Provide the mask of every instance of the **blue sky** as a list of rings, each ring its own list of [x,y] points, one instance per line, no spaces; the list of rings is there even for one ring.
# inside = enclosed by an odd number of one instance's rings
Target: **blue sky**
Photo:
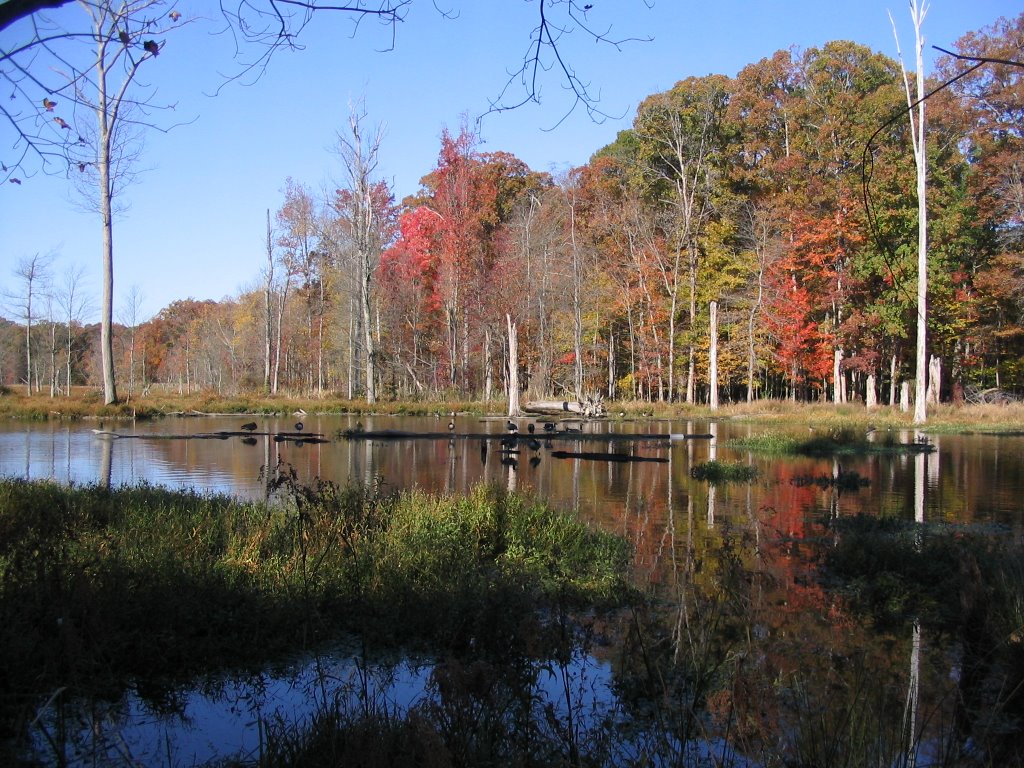
[[[526,0],[438,0],[456,18],[444,18],[429,0],[414,0],[389,52],[392,31],[366,21],[353,37],[351,23],[339,16],[318,15],[301,38],[305,51],[279,53],[262,79],[249,85],[223,83],[222,74],[238,70],[230,37],[210,34],[222,25],[213,17],[167,36],[165,47],[144,76],[158,88],[155,101],[176,104],[167,124],[189,121],[166,132],[148,131],[140,167],[146,170],[121,199],[131,206],[115,227],[115,312],[134,285],[143,293],[142,320],[177,298],[220,299],[255,285],[263,264],[266,209],[277,210],[287,176],[318,190],[333,189],[343,170],[333,149],[354,100],[364,103],[367,124],[385,127],[378,176],[390,183],[398,200],[418,189],[419,179],[434,167],[444,126],[457,133],[463,114],[474,120],[501,91],[510,70],[519,67],[535,21],[537,3]],[[912,56],[913,34],[907,0],[859,0],[850,4],[816,0],[653,0],[593,0],[592,24],[616,37],[654,37],[650,42],[628,42],[618,50],[576,33],[565,40],[564,52],[582,79],[590,83],[609,119],[596,123],[580,108],[559,123],[571,103],[557,78],[542,81],[542,103],[486,117],[481,124],[482,150],[511,152],[535,169],[556,171],[581,164],[630,124],[637,105],[646,95],[665,90],[684,77],[720,73],[729,76],[780,49],[803,49],[846,38],[896,58],[896,46],[887,10],[895,17],[905,58]],[[12,273],[21,257],[53,252],[56,275],[72,264],[87,268],[87,289],[99,307],[100,233],[96,216],[80,211],[65,177],[36,174],[21,184],[0,186],[0,288],[14,289]],[[963,34],[1021,12],[1012,0],[931,0],[925,26],[926,43],[948,47]],[[215,3],[178,5],[186,18],[212,14]],[[0,124],[0,146],[5,154],[13,139],[9,127]],[[15,43],[18,30],[8,29],[0,42]]]

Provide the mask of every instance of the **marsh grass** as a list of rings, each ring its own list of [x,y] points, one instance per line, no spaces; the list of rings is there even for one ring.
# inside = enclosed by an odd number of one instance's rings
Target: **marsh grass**
[[[863,455],[902,455],[933,451],[935,447],[926,441],[904,442],[899,440],[897,434],[888,431],[873,439],[869,439],[869,433],[862,429],[846,426],[821,432],[814,430],[806,437],[801,437],[789,432],[767,432],[745,438],[729,440],[724,444],[731,448],[773,455],[796,455],[813,457]]]
[[[104,405],[99,389],[77,388],[73,397],[37,395],[30,396],[10,390],[0,396],[0,417],[34,420],[74,420],[95,418],[118,419],[153,419],[179,415],[216,414],[286,415],[301,410],[311,414],[344,415],[430,415],[455,411],[459,413],[484,414],[501,406],[496,402],[463,401],[458,398],[397,401],[380,401],[371,405],[364,400],[350,399],[331,394],[319,398],[298,394],[264,395],[257,393],[223,394],[205,391],[183,395],[170,391],[155,389],[145,395],[137,395],[113,405]]]
[[[536,642],[533,631],[554,606],[613,604],[627,593],[628,549],[621,539],[597,531],[536,501],[481,485],[465,498],[410,493],[385,497],[378,489],[339,488],[325,482],[304,490],[287,476],[280,484],[288,503],[278,506],[143,485],[116,489],[0,479],[0,708],[0,722],[6,732],[18,732],[54,690],[117,690],[138,678],[155,690],[205,674],[258,669],[272,659],[327,643],[346,633],[359,633],[364,642],[397,648],[419,645],[453,655],[472,647],[474,654],[498,657]]]
[[[719,484],[729,482],[748,482],[757,478],[759,471],[757,467],[739,462],[729,462],[713,460],[693,466],[690,471],[691,477],[698,480],[706,481],[712,484]]]

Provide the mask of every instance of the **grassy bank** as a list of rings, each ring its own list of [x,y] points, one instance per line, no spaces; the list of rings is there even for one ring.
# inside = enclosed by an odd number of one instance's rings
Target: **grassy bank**
[[[432,415],[436,412],[484,413],[503,411],[501,404],[463,401],[418,401],[380,402],[370,405],[364,400],[354,400],[332,395],[321,398],[286,395],[266,396],[254,393],[228,396],[210,392],[202,392],[186,395],[160,392],[131,398],[114,405],[104,405],[99,390],[77,388],[71,397],[38,395],[29,396],[19,391],[0,388],[0,417],[34,420],[119,419],[151,419],[186,415],[215,414],[288,415],[300,410],[312,414],[365,414]]]
[[[68,488],[45,482],[0,479],[0,723],[6,733],[18,732],[53,691],[115,691],[137,676],[154,689],[206,673],[258,667],[279,656],[320,646],[351,632],[377,647],[428,647],[435,653],[457,657],[471,647],[475,656],[489,658],[535,646],[547,611],[614,603],[626,593],[627,548],[619,538],[596,532],[538,502],[483,486],[464,497],[432,497],[417,492],[385,497],[370,490],[296,486],[285,475],[281,489],[291,502],[280,508],[229,498],[143,486],[111,490],[93,486]]]

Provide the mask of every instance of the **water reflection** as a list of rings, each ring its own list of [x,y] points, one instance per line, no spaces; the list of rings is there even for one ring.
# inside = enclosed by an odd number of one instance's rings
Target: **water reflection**
[[[1024,438],[987,435],[929,436],[937,450],[924,454],[827,459],[791,459],[736,452],[727,441],[765,430],[759,426],[726,422],[613,422],[586,427],[598,433],[631,434],[710,433],[712,439],[606,444],[587,442],[584,434],[543,434],[535,451],[524,437],[514,449],[501,449],[496,438],[503,434],[504,420],[462,418],[459,435],[437,440],[346,440],[335,436],[362,420],[364,429],[436,432],[438,420],[432,417],[305,417],[305,429],[328,437],[325,443],[276,442],[271,435],[292,429],[291,420],[266,418],[249,438],[202,439],[221,430],[238,431],[242,418],[181,418],[116,426],[123,438],[97,438],[85,424],[46,424],[0,423],[0,474],[70,482],[120,485],[139,481],[261,498],[268,492],[263,466],[293,465],[300,480],[326,479],[341,484],[382,480],[392,489],[410,488],[459,493],[482,481],[537,494],[615,530],[636,524],[635,516],[687,511],[697,495],[711,527],[718,515],[770,506],[796,518],[824,510],[833,518],[860,512],[881,513],[912,519],[1001,522],[1016,525],[1020,522],[1019,498],[1024,490]],[[752,486],[711,488],[688,477],[692,466],[714,459],[755,464],[763,479]],[[833,488],[796,488],[790,482],[795,476],[837,476],[840,471],[856,472],[870,484],[856,493],[839,493]],[[582,458],[553,458],[553,451],[575,453],[607,450],[663,459],[668,463],[594,461]],[[900,441],[913,441],[918,436],[910,431],[893,436]],[[474,433],[490,436],[489,442],[463,436]]]
[[[334,435],[355,426],[355,417],[307,417],[305,429],[332,438],[324,444],[274,441],[273,434],[293,428],[289,420],[266,419],[249,438],[206,439],[199,436],[239,428],[241,419],[184,419],[117,427],[126,437],[100,440],[82,425],[8,425],[0,431],[0,474],[115,485],[143,481],[261,498],[270,494],[270,469],[281,463],[294,467],[300,480],[373,483],[379,477],[390,487],[461,493],[481,481],[534,493],[630,540],[637,583],[660,598],[655,611],[617,628],[624,641],[616,656],[579,655],[550,686],[564,691],[567,676],[591,676],[603,707],[625,691],[638,719],[645,714],[636,701],[671,701],[680,708],[667,714],[680,729],[680,750],[705,726],[704,715],[736,726],[736,743],[756,744],[781,730],[813,741],[820,736],[796,716],[827,700],[836,719],[864,702],[830,700],[867,679],[881,691],[875,716],[885,723],[885,740],[914,764],[926,730],[947,726],[971,681],[950,669],[950,644],[915,621],[902,633],[880,639],[845,613],[839,600],[822,587],[809,543],[832,535],[829,523],[864,512],[918,521],[1000,522],[1019,540],[1022,530],[1020,500],[1024,487],[1024,438],[986,435],[932,436],[935,452],[836,459],[787,458],[736,451],[727,441],[764,431],[760,426],[722,422],[608,423],[587,428],[619,434],[710,433],[711,439],[634,443],[605,449],[667,459],[666,463],[596,461],[579,457],[553,458],[554,449],[577,453],[598,450],[581,435],[544,435],[537,450],[524,442],[504,453],[499,447],[505,421],[484,419],[460,424],[460,432],[485,434],[491,441],[449,434],[438,440],[343,440]],[[260,718],[272,717],[271,699],[300,720],[307,711],[292,702],[292,692],[353,676],[352,658],[337,658],[282,674],[268,672],[257,681],[225,682],[210,701],[199,689],[181,693],[186,716],[156,721],[151,697],[132,695],[84,726],[88,732],[139,740],[131,754],[151,749],[154,729],[170,742],[217,742],[216,755],[252,749],[254,701]],[[693,480],[690,469],[709,460],[744,462],[760,468],[757,481],[715,486]],[[429,672],[411,662],[388,679],[399,691],[381,687],[394,707],[411,690],[423,692]],[[366,430],[438,431],[436,418],[360,417]],[[842,472],[856,472],[870,483],[856,491],[793,481],[803,477],[838,478]],[[199,721],[214,723],[224,736],[189,731]],[[715,677],[725,669],[733,676],[730,689],[715,688]],[[922,438],[909,430],[894,437],[902,443]],[[202,752],[181,757],[184,764],[207,759]]]

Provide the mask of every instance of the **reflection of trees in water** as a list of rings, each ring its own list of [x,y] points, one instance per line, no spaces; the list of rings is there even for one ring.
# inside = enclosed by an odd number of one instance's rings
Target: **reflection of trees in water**
[[[801,515],[781,514],[765,506],[746,519],[694,516],[692,498],[685,519],[668,512],[659,562],[660,578],[648,580],[651,600],[620,623],[622,644],[615,654],[616,692],[635,729],[644,730],[662,760],[676,761],[713,743],[757,761],[781,760],[803,765],[912,765],[923,755],[942,764],[960,764],[968,744],[999,764],[1020,764],[1020,727],[1012,713],[1021,710],[1024,653],[1014,665],[992,640],[1001,636],[983,618],[996,609],[989,602],[981,609],[983,578],[975,576],[947,599],[975,607],[976,614],[959,610],[952,626],[925,625],[913,615],[889,630],[847,605],[835,580],[822,570],[822,555],[836,542],[835,533]],[[784,498],[810,492],[791,485],[778,490]],[[823,521],[835,507],[831,502],[821,506]],[[785,508],[806,509],[799,502]]]

